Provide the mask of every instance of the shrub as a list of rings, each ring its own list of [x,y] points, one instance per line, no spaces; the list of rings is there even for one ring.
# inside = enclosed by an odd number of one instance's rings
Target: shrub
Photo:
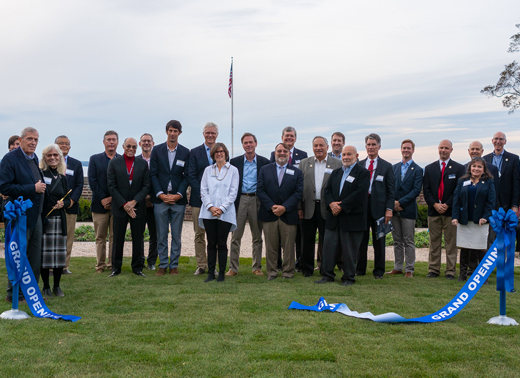
[[[81,198],[80,197],[79,204],[79,213],[77,219],[77,221],[81,221],[83,222],[88,221],[92,221],[92,215],[90,207],[91,205],[91,201],[87,199]]]
[[[428,216],[427,212],[428,208],[427,205],[418,205],[418,215],[415,226],[417,228],[427,228],[428,226]]]

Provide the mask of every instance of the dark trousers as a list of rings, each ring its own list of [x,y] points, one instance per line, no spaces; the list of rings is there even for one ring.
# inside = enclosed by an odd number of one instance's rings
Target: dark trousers
[[[146,210],[145,224],[147,225],[149,232],[149,246],[147,262],[150,265],[155,265],[158,257],[157,242],[157,232],[155,216],[154,211],[154,207],[147,207]],[[143,250],[143,263],[145,258]]]
[[[40,277],[41,263],[42,253],[41,249],[42,239],[42,222],[41,217],[42,216],[38,215],[38,219],[33,229],[27,229],[27,258],[31,267],[37,283],[39,282]],[[7,297],[12,299],[12,284],[8,278],[7,291]],[[22,299],[22,294],[20,294],[19,299]]]
[[[114,216],[113,221],[114,238],[112,256],[112,270],[121,270],[123,259],[123,254],[126,230],[129,221],[132,239],[132,260],[131,264],[132,270],[135,273],[142,271],[144,266],[142,257],[144,253],[144,239],[143,235],[145,227],[145,218],[143,217],[131,218],[130,216],[120,217]]]
[[[226,269],[228,248],[227,247],[227,240],[232,224],[227,222],[215,219],[203,219],[204,227],[206,232],[207,242],[207,250],[208,272],[209,274],[213,274],[216,266],[217,254],[218,252],[219,268],[219,274],[224,274]]]
[[[336,264],[336,252],[339,246],[341,250],[343,262],[343,275],[341,279],[343,283],[347,281],[355,282],[356,260],[364,232],[360,231],[351,232],[342,230],[338,227],[332,230],[326,229],[325,234],[321,270],[322,277],[334,282],[335,275],[334,268]]]
[[[372,217],[371,208],[371,199],[369,195],[368,204],[367,229],[364,233],[359,250],[356,271],[365,274],[367,267],[367,252],[370,228],[372,231],[372,238],[374,250],[374,265],[373,276],[383,276],[385,269],[385,237],[378,239],[376,238],[377,230],[376,219]],[[380,215],[384,217],[384,214]]]

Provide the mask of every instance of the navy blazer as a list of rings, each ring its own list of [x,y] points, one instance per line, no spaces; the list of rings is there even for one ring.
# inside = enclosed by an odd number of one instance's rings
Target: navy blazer
[[[189,158],[188,170],[187,174],[188,176],[188,180],[191,190],[189,205],[193,207],[201,207],[202,203],[200,191],[200,185],[205,168],[210,165],[207,155],[206,151],[206,147],[204,143],[199,146],[194,148],[190,151]]]
[[[471,182],[469,178],[464,179],[459,179],[454,193],[453,204],[452,219],[457,219],[461,225],[467,225],[469,220],[473,221],[473,223],[478,224],[480,219],[483,218],[489,222],[489,218],[492,214],[495,204],[495,188],[493,180],[494,179],[480,180],[477,185],[473,213],[473,219],[468,219],[468,189]]]
[[[239,173],[239,184],[238,188],[237,197],[235,201],[235,208],[238,213],[238,208],[242,191],[243,177],[244,164],[245,154],[244,154],[230,160],[230,164],[234,166],[238,169]],[[270,164],[268,159],[260,155],[256,154],[257,174],[257,182],[258,184],[258,179],[261,168],[266,165]]]
[[[345,180],[341,193],[339,191],[343,174],[343,168],[335,169],[331,174],[324,192],[324,197],[327,208],[326,223],[326,228],[331,230],[340,227],[342,231],[359,232],[367,231],[368,192],[370,184],[370,173],[361,165],[358,162],[352,169],[349,175],[353,180]],[[338,216],[334,216],[330,207],[330,203],[340,201],[342,210]]]
[[[401,162],[393,165],[393,169],[395,181],[395,194],[394,192],[395,201],[398,201],[403,209],[402,211],[393,213],[398,213],[400,217],[407,219],[417,219],[418,212],[417,211],[417,202],[416,200],[422,189],[423,177],[423,169],[414,162],[411,163],[407,170],[403,179],[401,181]]]
[[[4,155],[0,165],[0,193],[10,197],[8,201],[12,201],[22,196],[24,200],[31,200],[33,206],[26,211],[27,219],[27,229],[33,229],[42,211],[40,204],[42,199],[43,193],[36,193],[35,184],[35,180],[31,169],[29,163],[20,147]],[[45,182],[41,171],[38,167],[41,182]],[[40,164],[35,153],[35,162],[37,166]]]
[[[83,190],[84,184],[83,168],[80,161],[69,156],[67,158],[67,168],[66,177],[68,185],[68,188],[72,190],[68,197],[73,201],[73,205],[69,208],[65,210],[67,214],[79,214],[79,201]],[[69,170],[72,172],[69,174]]]
[[[518,207],[520,202],[520,183],[519,160],[519,156],[505,151],[504,152],[500,169],[500,175],[496,176],[494,180],[498,180],[497,184],[499,189],[497,193],[499,207],[503,207],[506,211],[514,206]],[[483,158],[489,165],[493,165],[493,154],[491,153],[484,156]]]
[[[92,193],[91,211],[97,213],[106,213],[111,210],[106,210],[101,203],[101,200],[111,196],[108,189],[107,176],[107,172],[109,160],[105,152],[104,152],[90,156],[89,160],[88,173],[88,180]],[[122,156],[116,153],[114,158]]]
[[[179,205],[187,205],[186,192],[188,185],[188,178],[187,173],[190,155],[190,151],[185,147],[177,143],[177,152],[172,167],[169,166],[167,141],[154,147],[151,154],[150,163],[150,176],[152,191],[151,199],[154,204],[163,203],[160,199],[156,197],[157,193],[161,191],[166,195],[168,192],[168,185],[171,180],[172,188],[172,192],[181,194],[182,199],[176,202]],[[193,188],[191,196],[193,199]]]
[[[297,168],[288,164],[281,184],[279,186],[276,163],[271,163],[262,167],[258,176],[257,191],[257,196],[259,197],[261,204],[258,214],[258,220],[265,222],[271,222],[276,221],[280,218],[284,223],[291,225],[295,225],[299,224],[298,207],[298,203],[301,199],[303,194],[303,173]],[[279,218],[271,210],[272,205],[281,205],[286,208],[286,212]],[[287,172],[294,172],[291,174]]]
[[[370,210],[372,218],[376,220],[384,216],[387,209],[393,210],[395,205],[394,195],[395,187],[394,172],[391,164],[380,157],[378,157],[376,169],[373,173],[373,177],[371,193],[371,208]],[[359,161],[357,164],[361,165],[364,169],[367,158]]]
[[[459,178],[465,173],[464,166],[450,159],[448,164],[445,168],[445,173],[443,177],[444,187],[443,197],[440,203],[447,204],[448,208],[444,214],[440,214],[435,210],[433,206],[435,203],[439,203],[438,192],[441,179],[441,172],[440,165],[438,160],[426,166],[423,181],[423,190],[424,198],[428,206],[428,216],[447,216],[451,217],[453,204],[453,195]]]
[[[487,163],[487,167],[488,171],[493,177],[493,181],[495,189],[495,205],[494,209],[497,210],[499,209],[499,177],[498,168],[494,165],[491,163]],[[464,165],[465,171],[467,171],[467,169],[469,162]]]
[[[148,165],[146,161],[141,158],[135,158],[134,162],[132,183],[130,185],[126,163],[124,157],[120,156],[111,160],[108,166],[107,175],[108,190],[112,198],[111,211],[112,215],[116,217],[125,217],[129,214],[123,209],[124,203],[134,200],[137,202],[135,209],[136,217],[141,218],[145,217],[146,211],[145,199],[150,190],[150,182]]]
[[[296,167],[298,167],[301,160],[302,160],[308,157],[307,152],[294,148],[293,155],[291,159],[291,164]],[[271,152],[270,161],[271,163],[275,162],[275,158],[274,151]]]

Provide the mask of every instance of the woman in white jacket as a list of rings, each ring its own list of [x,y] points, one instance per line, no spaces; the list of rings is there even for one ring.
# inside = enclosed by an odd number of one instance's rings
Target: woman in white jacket
[[[227,242],[228,234],[236,229],[236,220],[235,201],[237,194],[239,183],[239,173],[237,169],[228,162],[229,154],[228,150],[223,143],[215,143],[210,152],[210,156],[215,163],[207,167],[204,172],[201,182],[201,194],[202,204],[199,217],[199,226],[205,229],[207,237],[207,245],[208,277],[204,282],[209,282],[215,279],[215,271],[217,256],[218,253],[219,271],[217,282],[224,281],[228,255]]]

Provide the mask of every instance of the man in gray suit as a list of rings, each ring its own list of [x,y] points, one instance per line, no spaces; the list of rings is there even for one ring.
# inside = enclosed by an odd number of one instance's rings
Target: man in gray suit
[[[304,277],[311,277],[314,270],[315,242],[316,230],[319,234],[318,245],[318,250],[322,249],[325,230],[326,206],[324,200],[324,191],[331,173],[335,169],[339,168],[343,165],[340,160],[331,157],[327,155],[328,145],[327,139],[321,136],[315,136],[312,143],[314,156],[303,159],[300,164],[300,169],[302,170],[304,182],[303,195],[299,212],[299,216],[302,221],[302,246],[301,269]]]
[[[146,208],[145,199],[150,191],[150,182],[148,164],[144,159],[136,159],[137,141],[133,138],[126,138],[123,143],[124,155],[113,159],[108,165],[107,178],[108,190],[112,198],[111,211],[113,217],[114,241],[112,255],[112,274],[108,277],[114,277],[121,273],[125,235],[128,222],[130,222],[132,241],[132,271],[139,276],[145,276],[142,272],[144,265],[142,257],[144,252],[143,235],[145,227]]]

